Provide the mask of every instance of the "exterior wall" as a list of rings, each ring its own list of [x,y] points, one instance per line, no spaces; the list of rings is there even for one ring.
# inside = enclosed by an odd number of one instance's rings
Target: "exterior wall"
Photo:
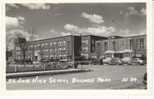
[[[26,57],[25,55],[26,60],[32,60],[32,61],[44,59],[58,59],[70,61],[74,61],[78,60],[81,56],[83,56],[87,59],[96,58],[98,59],[102,57],[112,57],[112,54],[108,54],[105,52],[109,51],[113,51],[117,54],[114,54],[115,57],[125,57],[129,56],[134,57],[132,56],[139,57],[143,55],[146,56],[146,35],[139,36],[125,37],[110,37],[108,38],[90,35],[80,36],[73,36],[71,35],[69,36],[58,37],[54,38],[41,40],[28,42],[26,44]],[[14,59],[18,60],[22,60],[23,58],[23,53],[17,44],[13,53],[14,53]],[[130,55],[130,53],[123,52],[127,50],[128,52],[128,50],[132,51]]]
[[[26,56],[25,59],[35,61],[35,60],[48,59],[63,59],[72,60],[75,58],[73,57],[79,56],[79,52],[75,49],[80,48],[80,41],[81,43],[80,37],[76,36],[63,36],[65,37],[60,37],[48,39],[35,41],[27,42]],[[20,47],[16,47],[15,50],[15,57],[17,60],[21,60],[22,58],[22,54],[20,49],[18,48]]]
[[[90,50],[91,46],[90,41],[91,41],[91,37],[89,36],[85,36],[81,37],[81,56],[84,56],[87,60],[90,56],[91,48]]]
[[[146,56],[146,35],[142,35],[140,36],[125,37],[115,38],[109,38],[106,40],[97,41],[96,43],[97,47],[97,52],[96,50],[97,56],[97,58],[106,57],[111,57],[111,53],[105,53],[108,51],[112,51],[114,54],[114,56],[122,58],[120,57],[126,57],[128,56],[133,57],[137,57]],[[131,52],[126,52],[126,51],[130,51]]]
[[[74,50],[74,57],[75,55],[74,60],[79,60],[80,56],[81,52],[80,54],[81,50],[81,37],[76,36],[75,38],[74,36],[74,42],[73,46]]]
[[[88,35],[84,35],[86,36],[82,36],[81,39],[81,55],[85,57],[87,59],[91,58],[95,58],[96,56],[96,48],[97,50],[96,45],[96,41],[101,40],[107,39],[108,38],[98,36]]]

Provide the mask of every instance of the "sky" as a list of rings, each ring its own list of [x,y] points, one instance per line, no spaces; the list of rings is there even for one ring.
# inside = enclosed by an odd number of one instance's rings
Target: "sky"
[[[71,35],[80,35],[78,34],[84,35],[88,34],[104,36],[119,35],[123,36],[141,34],[145,34],[146,28],[146,7],[144,3],[93,3],[89,4],[84,3],[84,4],[80,3],[70,4],[65,3],[63,4],[55,4],[33,3],[23,3],[19,4],[15,3],[10,3],[6,4],[6,33],[8,36],[8,41],[12,41],[14,39],[11,39],[19,36],[23,36],[28,40],[44,39],[49,38],[60,36]]]

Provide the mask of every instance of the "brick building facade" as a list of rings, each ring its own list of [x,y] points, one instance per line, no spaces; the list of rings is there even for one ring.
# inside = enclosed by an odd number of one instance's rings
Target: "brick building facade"
[[[81,37],[81,56],[83,56],[87,59],[96,58],[96,53],[95,55],[96,49],[96,42],[100,40],[104,40],[108,38],[104,37],[91,35],[85,35]]]
[[[35,61],[39,60],[38,61],[42,59],[59,59],[69,61],[71,61],[77,59],[75,58],[80,56],[79,50],[81,46],[81,37],[77,36],[75,36],[69,35],[71,36],[66,36],[53,38],[41,40],[34,41],[30,41],[26,43],[27,50],[26,48],[25,52],[26,51],[25,59],[28,60]],[[14,56],[16,60],[22,60],[23,58],[23,54],[22,56],[21,50],[19,46],[17,46],[15,47]]]
[[[97,50],[96,53],[98,58],[105,57],[117,57],[121,58],[126,57],[139,57],[146,56],[146,35],[139,35],[137,36],[131,36],[127,37],[115,36],[108,37],[108,39],[106,40],[98,41],[96,42],[97,48],[96,46]]]
[[[55,59],[69,61],[77,61],[82,57],[83,57],[88,60],[95,59],[99,59],[102,57],[117,57],[121,58],[130,56],[131,57],[139,57],[146,56],[146,35],[124,37],[120,36],[115,36],[105,37],[90,35],[86,35],[76,36],[70,35],[68,36],[59,37],[53,38],[40,40],[34,41],[28,41],[26,44],[25,59],[28,60],[35,61],[39,61],[43,59],[48,59],[46,60]],[[14,52],[14,56],[13,56],[15,60],[22,60],[23,58],[22,52],[19,46],[16,46]]]

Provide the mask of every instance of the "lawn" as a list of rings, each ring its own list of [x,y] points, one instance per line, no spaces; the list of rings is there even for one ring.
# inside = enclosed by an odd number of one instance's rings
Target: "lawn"
[[[108,65],[101,65],[103,66],[97,65],[84,65],[86,66],[82,66],[82,68],[90,68],[94,71],[89,72],[79,73],[62,74],[58,75],[46,75],[38,76],[37,79],[39,81],[46,81],[46,83],[7,83],[7,89],[144,89],[146,86],[142,83],[143,79],[143,76],[146,71],[146,66],[142,65],[143,66],[132,66],[134,65],[129,66],[117,65],[112,66]],[[23,77],[25,78],[14,79],[16,80],[23,79],[28,79],[32,81],[32,80],[36,78],[37,77]],[[98,81],[98,79],[101,79],[101,81]]]

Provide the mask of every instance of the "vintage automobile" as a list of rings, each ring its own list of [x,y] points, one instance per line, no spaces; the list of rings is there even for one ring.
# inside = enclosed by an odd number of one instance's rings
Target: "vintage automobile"
[[[146,63],[144,61],[139,58],[133,58],[129,57],[126,57],[122,58],[122,60],[123,64],[132,65],[144,65]]]
[[[132,59],[131,57],[125,57],[121,59],[122,63],[124,64],[131,65]]]
[[[103,64],[110,64],[112,59],[110,58],[112,57],[108,57],[106,58],[105,58],[101,61],[103,61]]]
[[[111,65],[122,65],[122,62],[120,58],[112,58],[111,63]]]
[[[122,64],[122,60],[121,62],[120,58],[114,58],[108,57],[102,60],[103,62],[103,64],[116,65],[121,65]]]
[[[133,58],[132,60],[132,64],[135,64],[144,65],[144,61],[139,58]]]

